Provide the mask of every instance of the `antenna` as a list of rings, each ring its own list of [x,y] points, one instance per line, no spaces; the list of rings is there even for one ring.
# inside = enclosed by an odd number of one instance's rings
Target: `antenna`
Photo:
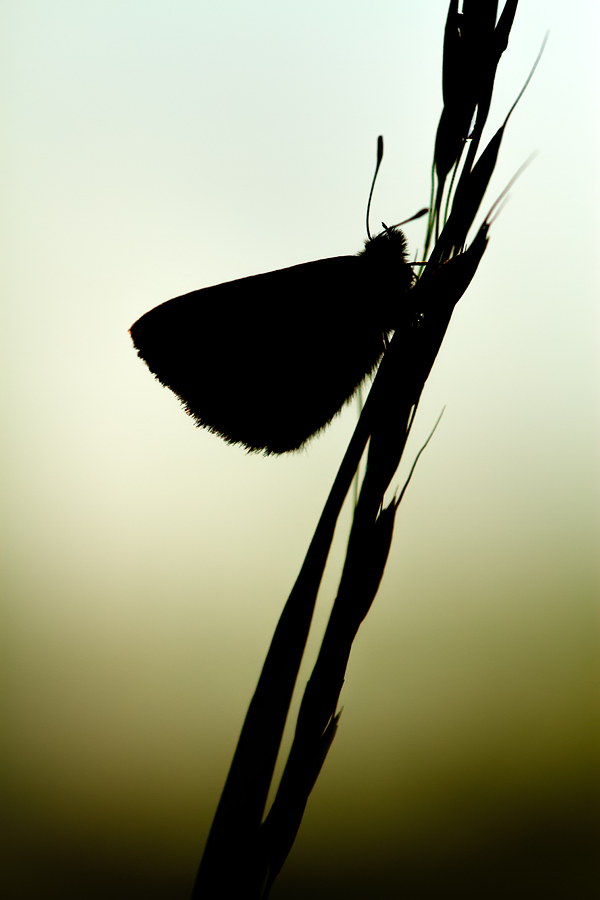
[[[375,184],[378,173],[383,157],[384,150],[383,137],[381,134],[377,140],[377,159],[376,166],[371,186],[366,213],[366,228],[368,239],[371,240],[371,236],[369,224],[370,207]]]
[[[429,208],[421,208],[417,213],[410,217],[390,227],[397,228],[403,225],[420,218],[428,213],[429,213]],[[388,228],[385,226],[383,222],[384,228]]]

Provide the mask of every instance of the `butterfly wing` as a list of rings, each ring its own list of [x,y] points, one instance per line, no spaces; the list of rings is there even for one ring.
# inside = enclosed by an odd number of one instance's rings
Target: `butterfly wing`
[[[296,449],[328,424],[378,362],[384,349],[381,315],[368,300],[377,295],[361,256],[344,256],[310,262],[201,289],[167,301],[141,317],[129,331],[139,355],[162,384],[174,391],[196,422],[232,443],[240,443],[250,450],[280,453]]]

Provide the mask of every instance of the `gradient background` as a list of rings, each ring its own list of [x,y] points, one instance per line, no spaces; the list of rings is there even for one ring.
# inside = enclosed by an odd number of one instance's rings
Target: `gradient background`
[[[3,0],[0,5],[2,143],[3,643],[7,729],[5,799],[9,830],[6,898],[186,898],[262,660],[354,423],[357,412],[349,406],[322,438],[297,455],[274,460],[248,455],[197,429],[136,357],[127,332],[134,319],[164,299],[216,282],[360,249],[377,134],[386,136],[386,156],[375,195],[372,221],[398,221],[428,203],[432,145],[441,106],[441,45],[448,0],[284,3],[266,0]],[[272,897],[594,897],[591,846],[595,813],[599,471],[598,268],[598,11],[593,0],[523,0],[499,76],[492,127],[497,127],[524,82],[547,28],[551,32],[544,58],[508,129],[487,207],[531,151],[540,150],[495,225],[485,262],[455,315],[425,394],[407,456],[406,469],[445,403],[446,413],[402,504],[385,582],[350,659],[340,730],[308,807],[302,831]],[[349,517],[345,514],[319,602],[307,663],[314,657],[335,589]],[[413,250],[423,238],[419,221],[405,228]]]

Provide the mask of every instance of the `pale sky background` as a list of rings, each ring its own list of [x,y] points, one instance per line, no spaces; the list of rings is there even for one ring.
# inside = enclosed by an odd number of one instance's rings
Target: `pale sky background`
[[[9,899],[187,898],[246,708],[269,642],[357,416],[352,405],[307,451],[273,460],[247,454],[198,429],[137,358],[127,332],[139,315],[170,297],[221,281],[361,249],[377,134],[385,136],[386,154],[374,200],[373,221],[399,221],[428,203],[433,140],[441,106],[441,52],[447,0],[292,3],[265,0],[0,0],[2,246],[3,528],[4,663],[9,731],[5,771],[10,843]],[[396,896],[418,872],[447,871],[498,848],[546,843],[552,859],[585,842],[596,755],[599,449],[598,284],[598,9],[593,0],[521,0],[508,52],[499,69],[492,127],[501,122],[526,78],[547,29],[551,35],[542,61],[507,130],[486,210],[525,158],[538,151],[496,223],[482,268],[457,310],[428,386],[398,484],[444,404],[447,411],[401,506],[386,578],[350,659],[339,732],[309,805],[297,843],[273,898],[328,897]],[[349,518],[345,515],[320,598],[307,663],[313,659],[333,597]],[[423,244],[419,221],[405,228],[412,250]]]

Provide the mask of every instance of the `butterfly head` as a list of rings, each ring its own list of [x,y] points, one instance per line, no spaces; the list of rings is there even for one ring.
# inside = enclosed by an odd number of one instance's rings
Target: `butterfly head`
[[[397,226],[385,227],[379,234],[365,240],[364,248],[358,255],[364,259],[366,265],[373,274],[373,278],[388,295],[397,296],[398,292],[403,293],[410,289],[414,281],[413,271],[408,262],[407,242],[404,234]]]

